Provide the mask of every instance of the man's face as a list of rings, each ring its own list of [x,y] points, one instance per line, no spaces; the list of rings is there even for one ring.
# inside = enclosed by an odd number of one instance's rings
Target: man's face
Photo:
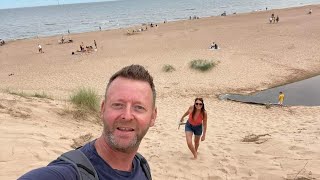
[[[106,100],[102,103],[101,110],[101,114],[104,127],[104,139],[111,148],[123,152],[129,152],[137,150],[142,139],[145,135],[150,127],[154,126],[155,119],[157,114],[157,110],[153,105],[153,96],[151,88],[147,82],[128,79],[121,77],[117,77],[110,85],[106,93]]]

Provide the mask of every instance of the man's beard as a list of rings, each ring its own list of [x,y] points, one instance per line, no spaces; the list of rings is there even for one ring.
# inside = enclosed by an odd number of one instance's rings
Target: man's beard
[[[120,143],[119,142],[119,138],[118,141],[114,134],[113,134],[116,129],[117,128],[111,128],[106,124],[104,124],[104,138],[109,146],[114,150],[116,150],[125,153],[129,153],[137,150],[143,138],[147,132],[149,128],[149,127],[146,129],[142,131],[143,132],[139,134],[135,134],[135,136],[131,139],[129,143],[127,143],[124,145]],[[136,127],[135,129],[136,133],[138,130]]]

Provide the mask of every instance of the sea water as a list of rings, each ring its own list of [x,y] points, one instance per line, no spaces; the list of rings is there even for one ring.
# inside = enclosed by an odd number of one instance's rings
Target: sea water
[[[0,4],[0,38],[6,40],[10,40],[57,35],[62,34],[73,33],[95,31],[108,29],[127,27],[144,23],[157,23],[165,21],[174,21],[187,19],[191,16],[205,17],[212,16],[217,16],[226,11],[227,14],[235,13],[250,12],[260,10],[265,10],[268,6],[268,10],[282,8],[307,5],[310,4],[319,4],[320,0],[281,0],[277,1],[265,0],[117,0],[105,2],[61,5],[10,9],[1,9],[1,1]]]

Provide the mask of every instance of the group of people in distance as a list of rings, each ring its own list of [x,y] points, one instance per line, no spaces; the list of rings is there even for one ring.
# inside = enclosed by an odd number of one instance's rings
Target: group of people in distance
[[[70,36],[67,41],[65,40],[64,36],[62,36],[60,41],[59,42],[60,44],[69,43],[73,43],[73,41]]]
[[[89,52],[96,51],[97,49],[97,44],[96,40],[93,41],[95,49],[94,50],[93,46],[84,46],[84,45],[83,41],[80,45],[80,51],[78,49],[77,52]],[[72,55],[74,55],[74,52],[72,52]]]
[[[280,20],[278,14],[276,18],[273,12],[271,16],[269,19],[269,23],[278,23],[279,21]]]

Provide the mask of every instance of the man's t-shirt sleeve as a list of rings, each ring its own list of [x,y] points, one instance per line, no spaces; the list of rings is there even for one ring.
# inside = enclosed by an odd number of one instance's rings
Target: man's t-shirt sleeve
[[[20,180],[77,180],[77,172],[75,168],[70,164],[65,162],[57,162],[55,163],[50,163],[48,166],[33,170],[25,174],[19,178],[17,179]]]

